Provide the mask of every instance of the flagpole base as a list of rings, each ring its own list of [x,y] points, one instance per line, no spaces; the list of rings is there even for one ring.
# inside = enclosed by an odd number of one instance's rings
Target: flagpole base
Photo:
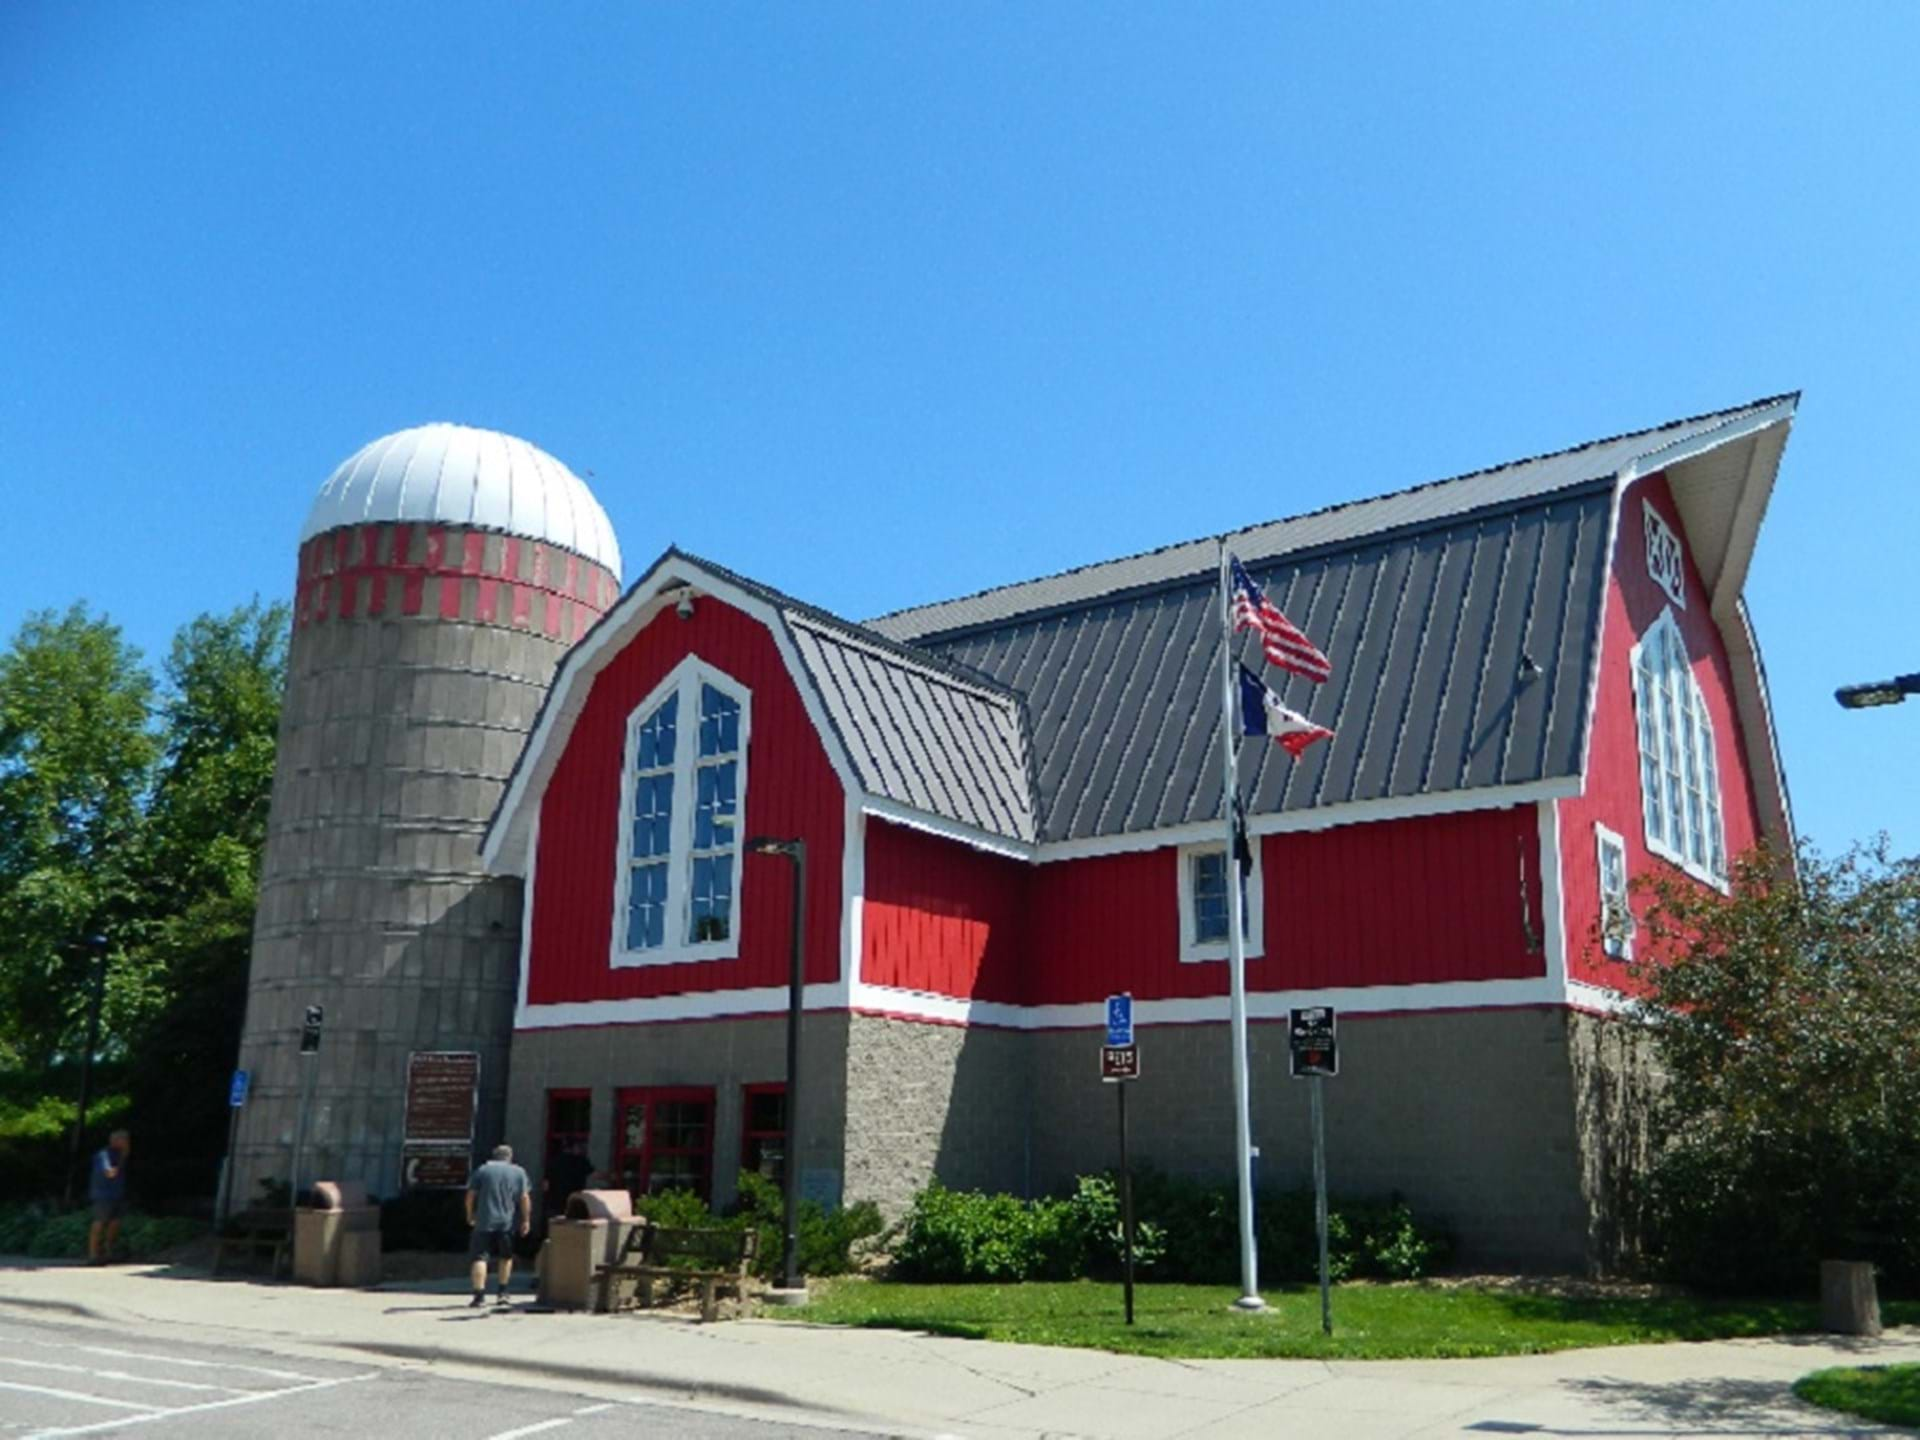
[[[1232,1308],[1247,1313],[1265,1312],[1269,1308],[1263,1298],[1257,1294],[1246,1294],[1232,1302]]]

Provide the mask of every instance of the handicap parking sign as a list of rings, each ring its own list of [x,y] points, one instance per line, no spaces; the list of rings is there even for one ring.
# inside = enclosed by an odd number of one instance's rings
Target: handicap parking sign
[[[1106,997],[1106,1045],[1112,1047],[1131,1046],[1134,1042],[1132,1007],[1132,998],[1129,992]]]

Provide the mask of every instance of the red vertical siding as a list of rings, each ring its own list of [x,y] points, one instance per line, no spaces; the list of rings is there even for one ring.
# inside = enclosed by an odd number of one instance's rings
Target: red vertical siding
[[[706,596],[687,621],[666,610],[628,643],[597,677],[543,798],[528,967],[528,1001],[535,1003],[650,997],[786,984],[791,893],[785,860],[747,856],[740,896],[740,953],[736,959],[614,968],[609,963],[619,858],[619,811],[627,718],[681,660],[692,653],[750,689],[752,699],[745,805],[745,833],[805,837],[809,852],[807,979],[815,984],[838,978],[845,796],[772,639],[759,621]]]
[[[1174,847],[1027,867],[903,828],[869,821],[862,977],[872,983],[1003,1003],[1039,1005],[1084,1002],[1123,989],[1142,999],[1197,998],[1225,993],[1225,965],[1179,960],[1178,853]],[[1255,990],[1418,984],[1541,976],[1545,968],[1536,816],[1531,806],[1270,836],[1263,841],[1264,957],[1249,963],[1249,987]]]
[[[1022,930],[1033,867],[1024,862],[990,855],[905,827],[870,818],[867,825],[861,978],[869,983],[951,996],[1014,1001],[1022,998]]]
[[[1633,648],[1670,602],[1647,570],[1642,504],[1651,504],[1681,540],[1686,551],[1687,607],[1674,612],[1712,720],[1728,856],[1737,856],[1755,843],[1759,830],[1743,734],[1733,703],[1730,664],[1664,473],[1633,483],[1623,496],[1606,604],[1605,637],[1583,795],[1559,802],[1563,896],[1570,977],[1623,990],[1630,987],[1622,963],[1603,955],[1598,944],[1598,882],[1594,826],[1599,823],[1621,835],[1626,845],[1629,879],[1676,868],[1646,848],[1639,774],[1639,757],[1630,656]]]

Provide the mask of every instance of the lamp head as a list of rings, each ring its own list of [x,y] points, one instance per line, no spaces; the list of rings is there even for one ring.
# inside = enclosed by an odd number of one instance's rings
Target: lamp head
[[[694,599],[691,587],[681,589],[675,608],[675,612],[679,619],[683,621],[690,620],[694,613]]]
[[[1835,699],[1843,708],[1854,709],[1872,708],[1900,703],[1910,694],[1920,694],[1920,672],[1896,677],[1886,682],[1872,682],[1841,687],[1835,691]]]

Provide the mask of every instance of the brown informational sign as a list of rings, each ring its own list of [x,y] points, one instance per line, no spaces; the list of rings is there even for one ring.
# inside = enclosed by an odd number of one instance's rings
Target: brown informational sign
[[[444,1146],[409,1143],[403,1147],[403,1183],[406,1189],[437,1188],[464,1188],[470,1175],[470,1153],[466,1148],[450,1149]]]
[[[475,1052],[414,1052],[409,1059],[404,1139],[410,1146],[416,1142],[437,1142],[443,1146],[454,1144],[470,1149],[473,1138],[480,1073],[480,1056]]]
[[[1140,1075],[1140,1058],[1138,1044],[1120,1045],[1105,1045],[1101,1046],[1101,1077],[1104,1083],[1137,1080]]]

